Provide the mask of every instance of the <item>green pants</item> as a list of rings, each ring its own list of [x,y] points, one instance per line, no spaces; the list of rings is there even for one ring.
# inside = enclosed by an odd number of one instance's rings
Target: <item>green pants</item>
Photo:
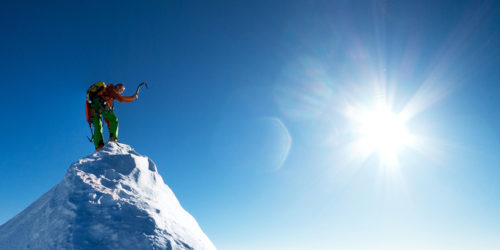
[[[108,110],[104,108],[103,108],[101,114],[102,112],[102,116],[107,124],[110,135],[110,139],[112,137],[116,139],[118,139],[118,120],[116,116],[113,111],[114,110]],[[99,112],[93,112],[95,113],[92,117],[92,119],[94,127],[94,133],[93,140],[96,148],[97,148],[104,145],[103,136],[103,128],[102,124],[101,115]]]

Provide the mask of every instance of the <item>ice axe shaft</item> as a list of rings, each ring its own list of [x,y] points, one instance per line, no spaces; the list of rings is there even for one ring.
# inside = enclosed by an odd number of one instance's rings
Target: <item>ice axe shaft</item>
[[[93,138],[94,136],[92,128],[92,126],[89,122],[89,128],[91,133],[92,139],[87,136],[87,139],[91,142],[93,142]]]
[[[139,84],[136,90],[136,93],[134,94],[138,95],[140,89],[143,85],[147,87],[145,88],[148,88],[148,86],[146,82],[143,82]]]

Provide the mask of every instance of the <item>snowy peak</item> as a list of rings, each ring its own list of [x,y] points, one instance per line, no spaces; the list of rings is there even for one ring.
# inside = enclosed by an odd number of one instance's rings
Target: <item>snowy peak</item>
[[[202,231],[194,218],[182,208],[174,194],[159,175],[155,164],[148,158],[137,153],[129,146],[121,143],[109,142],[99,151],[71,165],[62,181],[21,213],[0,227],[0,249],[165,249],[215,249],[214,245]]]

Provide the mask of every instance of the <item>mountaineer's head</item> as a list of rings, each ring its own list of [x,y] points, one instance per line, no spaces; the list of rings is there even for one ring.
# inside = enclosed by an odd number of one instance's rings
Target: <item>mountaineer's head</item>
[[[115,85],[115,88],[120,94],[124,92],[125,88],[123,84],[121,83],[119,83]]]

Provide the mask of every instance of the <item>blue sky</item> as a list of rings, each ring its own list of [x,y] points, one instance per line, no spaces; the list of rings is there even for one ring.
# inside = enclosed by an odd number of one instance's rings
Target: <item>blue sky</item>
[[[0,12],[0,44],[2,87],[2,137],[0,165],[0,223],[4,223],[60,181],[71,163],[93,152],[93,145],[85,139],[89,133],[84,111],[85,91],[95,81],[126,84],[125,94],[132,94],[137,84],[145,80],[150,85],[135,103],[117,104],[116,112],[120,122],[120,140],[151,158],[186,210],[196,218],[204,231],[219,249],[500,249],[500,185],[499,126],[500,5],[494,1],[144,1],[67,1],[33,2],[5,3]],[[407,117],[404,127],[418,143],[403,143],[389,131],[372,129],[377,121],[359,124],[364,109],[370,115],[381,101],[395,114]],[[371,142],[369,150],[355,143],[367,138]]]

